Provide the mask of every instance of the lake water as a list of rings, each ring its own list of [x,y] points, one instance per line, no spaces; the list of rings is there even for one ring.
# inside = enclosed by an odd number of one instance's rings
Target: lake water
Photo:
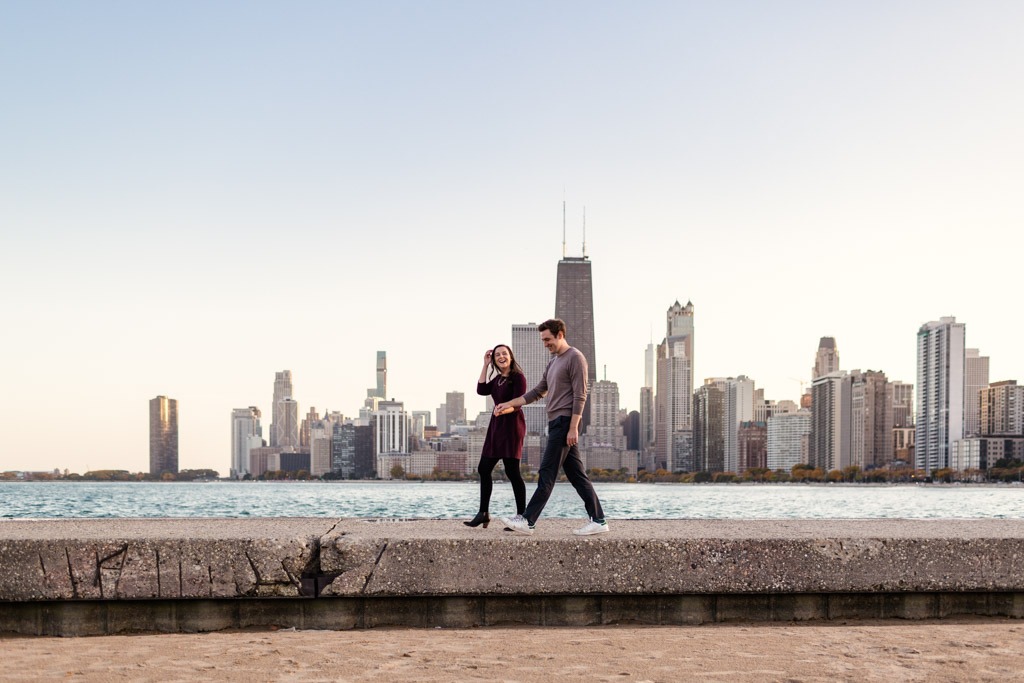
[[[473,516],[478,506],[478,484],[470,482],[345,482],[341,483],[221,482],[202,483],[0,482],[0,519],[80,517],[244,517],[313,516],[340,517],[422,517],[445,518]],[[595,483],[608,518],[918,518],[1024,518],[1024,487],[1009,485],[978,486],[704,485]],[[578,518],[586,517],[581,501],[569,484],[558,484],[544,512],[544,516]],[[515,513],[511,487],[496,483],[490,509],[492,516]],[[535,485],[527,484],[528,496]]]

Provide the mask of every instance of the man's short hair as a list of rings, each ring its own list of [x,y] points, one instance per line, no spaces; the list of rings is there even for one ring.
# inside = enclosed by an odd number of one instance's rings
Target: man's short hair
[[[561,319],[553,318],[545,321],[538,326],[538,331],[542,332],[546,330],[550,331],[553,336],[557,337],[560,331],[565,337],[566,329],[565,323]]]

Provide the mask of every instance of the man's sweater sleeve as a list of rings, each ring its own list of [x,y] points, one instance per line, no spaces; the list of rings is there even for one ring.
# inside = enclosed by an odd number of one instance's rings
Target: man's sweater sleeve
[[[522,396],[526,404],[530,404],[538,400],[546,395],[548,390],[547,379],[547,366],[542,375],[540,382],[532,389]]]
[[[587,397],[587,393],[588,389],[587,385],[588,369],[587,362],[583,354],[577,350],[569,367],[569,371],[572,385],[573,395],[573,415],[582,415]]]

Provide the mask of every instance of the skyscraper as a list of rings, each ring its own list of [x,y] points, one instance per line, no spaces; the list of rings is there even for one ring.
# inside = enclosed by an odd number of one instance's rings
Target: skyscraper
[[[409,454],[408,425],[408,415],[404,408],[404,403],[399,401],[381,401],[378,406],[378,410],[374,412],[375,430],[375,452],[377,456],[393,454]]]
[[[656,364],[657,380],[657,390],[654,409],[656,458],[659,465],[671,471],[682,471],[685,463],[693,462],[692,453],[687,451],[692,445],[693,411],[694,306],[690,301],[684,307],[677,301],[666,312],[666,336],[658,347]]]
[[[292,372],[289,370],[279,372],[275,372],[275,376],[272,407],[272,418],[270,438],[270,447],[276,447],[286,445],[298,445],[297,441],[287,444],[283,444],[279,442],[279,437],[281,430],[279,426],[282,420],[280,413],[282,409],[280,405],[282,401],[293,396]]]
[[[851,418],[850,464],[868,470],[884,465],[893,460],[893,389],[883,372],[870,370],[863,372],[855,370],[850,373],[851,393],[850,420]]]
[[[993,383],[979,392],[980,400],[980,433],[984,436],[1017,436],[1024,435],[1024,386],[1019,386],[1015,380],[1007,380]]]
[[[839,370],[839,358],[837,346],[833,337],[822,337],[819,342],[819,346],[816,355],[815,363],[812,369],[812,381],[815,379]]]
[[[167,472],[178,474],[178,416],[177,401],[163,396],[158,396],[149,402],[150,420],[150,437],[149,470],[150,474],[157,475]]]
[[[917,334],[917,385],[915,435],[915,466],[929,474],[938,469],[948,467],[951,443],[962,438],[964,426],[965,352],[965,324],[956,322],[955,317],[944,317],[937,321],[931,321],[921,326]]]
[[[812,402],[811,407],[812,421],[809,456],[811,466],[829,471],[841,470],[850,465],[851,423],[851,393],[852,383],[845,371],[835,371],[819,377],[812,384]]]
[[[626,449],[626,440],[619,415],[619,394],[617,382],[602,380],[594,383],[589,394],[588,402],[593,402],[591,429],[581,439],[583,449],[595,447],[608,447],[621,451]]]
[[[540,380],[546,367],[552,356],[543,345],[536,323],[513,324],[511,328],[511,344],[516,358],[526,377],[528,389],[534,387]],[[537,401],[522,408],[527,426],[527,431],[543,435],[547,434],[546,400],[542,398]]]
[[[725,472],[725,438],[727,380],[720,378],[708,378],[703,385],[696,390],[693,400],[693,428],[692,432],[693,464],[692,471]]]
[[[912,426],[914,417],[913,394],[913,385],[908,383],[894,381],[889,383],[892,393],[893,428],[907,428]]]
[[[558,262],[556,288],[555,317],[561,319],[566,325],[566,339],[571,346],[583,353],[588,365],[588,389],[596,380],[596,358],[591,263],[586,255],[584,245],[584,255],[580,257],[564,257]],[[591,409],[589,400],[585,405],[580,427],[580,434],[584,433],[590,422]]]
[[[804,448],[810,434],[812,417],[809,411],[804,410],[787,413],[778,413],[769,418],[767,424],[767,467],[773,470],[783,470],[787,472],[795,465],[804,462]]]
[[[657,353],[655,345],[651,341],[645,350],[645,366],[644,383],[640,391],[640,398],[638,448],[644,455],[643,464],[648,467],[653,467],[652,459],[648,456],[653,454],[655,439],[656,420],[655,415],[655,397],[654,393]]]
[[[724,450],[724,467],[727,472],[740,473],[739,429],[743,423],[753,421],[754,415],[754,381],[742,375],[735,378],[729,378],[725,380],[725,418],[723,428]]]
[[[377,351],[376,356],[376,386],[372,388],[367,389],[367,398],[376,397],[382,399],[387,399],[387,386],[386,377],[387,373],[386,362],[386,351]]]
[[[285,397],[275,405],[276,411],[275,421],[272,427],[272,434],[276,439],[276,447],[281,448],[293,447],[298,448],[300,443],[299,430],[299,403],[290,397]]]
[[[449,432],[452,424],[466,424],[465,393],[457,391],[446,392],[445,409],[445,416],[448,422]]]
[[[979,391],[989,386],[989,357],[980,355],[979,349],[967,348],[965,352],[965,375],[964,435],[969,436],[978,435],[980,431],[979,414]]]
[[[250,453],[252,448],[262,447],[262,428],[260,423],[261,413],[257,407],[251,406],[247,408],[233,409],[231,420],[231,463],[230,474],[231,478],[242,479],[247,474],[251,474]]]

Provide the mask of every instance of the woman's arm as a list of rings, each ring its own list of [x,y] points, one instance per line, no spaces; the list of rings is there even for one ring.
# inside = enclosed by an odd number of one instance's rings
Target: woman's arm
[[[492,387],[487,381],[487,372],[491,362],[492,350],[487,350],[484,355],[484,360],[477,386],[477,391],[478,395],[490,395],[492,392]]]

